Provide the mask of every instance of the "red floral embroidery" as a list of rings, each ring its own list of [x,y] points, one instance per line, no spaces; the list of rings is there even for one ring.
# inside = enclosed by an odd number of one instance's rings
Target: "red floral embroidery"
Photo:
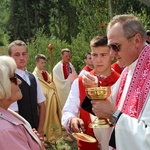
[[[150,46],[148,46],[143,49],[142,53],[141,53],[139,58],[133,75],[131,81],[129,88],[127,92],[125,100],[122,108],[122,112],[126,113],[127,114],[132,117],[138,118],[138,117],[140,114],[146,100],[150,87],[150,50]],[[127,73],[127,69],[124,73],[122,80],[120,84],[119,90],[116,103],[118,106],[124,87],[124,86],[126,79]]]
[[[48,76],[46,72],[46,71],[43,70],[42,73],[41,73],[45,81],[47,82],[48,78]]]

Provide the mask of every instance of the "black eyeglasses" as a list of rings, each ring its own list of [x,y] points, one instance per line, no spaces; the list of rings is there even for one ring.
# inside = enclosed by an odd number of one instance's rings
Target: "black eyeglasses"
[[[116,52],[119,52],[122,44],[112,44],[108,45],[108,47]],[[135,33],[134,35],[127,38],[128,40],[128,41],[136,35]]]
[[[108,47],[116,52],[119,52],[120,50],[121,44],[119,45],[114,44],[110,44],[109,46],[108,44]]]
[[[16,84],[17,85],[18,85],[17,82],[17,75],[18,74],[14,73],[14,76],[10,78],[10,81]]]

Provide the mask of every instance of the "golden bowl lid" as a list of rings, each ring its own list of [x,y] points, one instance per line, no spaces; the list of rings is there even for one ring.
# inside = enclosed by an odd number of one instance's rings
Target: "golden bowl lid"
[[[93,137],[83,133],[72,133],[73,137],[77,139],[78,140],[79,140],[90,143],[95,143],[96,141],[97,140]]]

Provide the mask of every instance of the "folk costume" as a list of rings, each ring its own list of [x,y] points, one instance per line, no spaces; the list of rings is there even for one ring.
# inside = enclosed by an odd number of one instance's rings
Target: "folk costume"
[[[96,150],[100,149],[101,150],[110,150],[109,147],[109,141],[111,130],[111,128],[105,129],[94,129],[94,130],[88,127],[89,123],[95,119],[95,116],[94,116],[81,108],[81,105],[86,95],[85,88],[83,84],[82,83],[82,76],[80,76],[73,82],[72,87],[65,105],[63,109],[62,124],[67,130],[69,132],[71,132],[69,126],[70,121],[69,123],[70,118],[76,117],[79,115],[82,120],[83,118],[85,130],[85,134],[87,134],[96,138],[98,142],[94,143],[89,143],[78,140],[78,146],[80,149],[81,150],[85,150],[89,149]],[[103,78],[98,78],[102,85],[105,86],[110,86],[114,84],[116,82],[120,75],[116,72],[112,70],[112,71],[111,75],[108,76],[102,79]],[[95,75],[95,73],[93,69],[90,73],[94,75]]]
[[[59,62],[54,66],[53,71],[53,80],[55,84],[58,94],[59,99],[61,104],[62,109],[63,108],[69,94],[71,87],[71,85],[73,82],[78,76],[72,64],[70,63],[67,65],[61,61]]]
[[[119,66],[120,65],[116,62],[112,64],[111,67],[112,68],[117,72],[120,74],[122,73],[123,69],[123,67]]]
[[[55,86],[53,82],[50,83],[50,76],[47,71],[44,71],[44,75],[43,76],[43,71],[41,71],[36,67],[34,68],[33,74],[37,76],[40,83],[40,85],[44,94],[46,98],[45,104],[46,106],[46,115],[44,127],[44,132],[46,135],[45,141],[48,142],[52,142],[56,140],[57,138],[61,136],[62,132],[61,127],[61,116],[62,118],[61,110],[60,101],[59,101]]]
[[[147,45],[142,51],[138,59],[135,61],[130,65],[125,68],[120,77],[120,78],[113,87],[112,90],[112,94],[110,98],[110,99],[123,113],[120,117],[115,127],[115,133],[116,149],[119,150],[134,150],[132,149],[141,150],[149,150],[150,148],[150,45]]]
[[[84,74],[86,71],[89,72],[93,70],[93,68],[90,68],[90,67],[86,65],[84,68],[83,66],[83,68],[79,74],[79,76],[85,75]]]

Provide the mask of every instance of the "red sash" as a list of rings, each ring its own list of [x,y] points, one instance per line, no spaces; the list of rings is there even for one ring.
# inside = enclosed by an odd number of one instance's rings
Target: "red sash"
[[[66,80],[71,72],[72,74],[72,68],[71,70],[70,64],[63,63],[63,67],[64,77]]]
[[[148,46],[146,46],[142,51],[140,55],[133,74],[130,85],[127,92],[122,109],[122,112],[129,115],[130,116],[136,118],[138,118],[147,98],[150,88],[150,45]],[[116,104],[118,106],[124,87],[126,79],[128,73],[128,69],[126,67],[126,69],[123,73],[122,79],[118,92]]]

